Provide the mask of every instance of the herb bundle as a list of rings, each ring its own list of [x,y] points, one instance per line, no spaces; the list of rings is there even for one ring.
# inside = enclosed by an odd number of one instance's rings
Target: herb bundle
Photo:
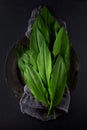
[[[48,110],[48,114],[50,114],[50,112],[54,111],[56,107],[57,107],[61,100],[65,91],[65,89],[67,86],[67,79],[70,66],[70,44],[68,34],[64,26],[63,26],[56,20],[54,18],[46,7],[44,6],[41,10],[39,14],[36,18],[33,24],[32,29],[30,36],[29,42],[29,46],[27,49],[23,46],[21,44],[20,48],[16,49],[17,55],[17,60],[18,66],[23,77],[25,82],[29,88],[34,97],[40,102],[46,106]]]

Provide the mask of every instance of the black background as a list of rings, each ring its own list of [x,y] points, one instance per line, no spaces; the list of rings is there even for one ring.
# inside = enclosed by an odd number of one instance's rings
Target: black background
[[[19,0],[0,0],[0,130],[2,130],[6,127],[6,130],[11,128],[16,129],[26,129],[35,130],[33,129],[40,130],[49,129],[68,130],[72,130],[76,129],[76,128],[80,130],[87,129],[87,66],[87,15],[87,0],[35,0],[23,0],[25,1]],[[5,80],[4,70],[5,66],[5,59],[10,48],[14,43],[15,45],[15,41],[19,40],[23,37],[28,25],[28,20],[30,16],[31,10],[41,4],[43,4],[48,5],[51,10],[52,14],[57,18],[61,18],[66,21],[67,25],[67,27],[72,44],[75,49],[76,52],[80,63],[80,70],[79,81],[76,88],[71,97],[71,102],[70,106],[69,113],[58,119],[54,121],[44,122],[42,122],[31,117],[26,115],[23,115],[20,111],[19,104],[12,93],[11,92],[10,88],[6,85]]]

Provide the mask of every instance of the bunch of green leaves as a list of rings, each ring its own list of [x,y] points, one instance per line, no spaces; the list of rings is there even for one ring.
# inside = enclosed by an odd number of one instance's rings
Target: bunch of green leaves
[[[17,49],[17,58],[18,66],[20,70],[25,82],[31,91],[33,95],[36,99],[47,107],[49,113],[57,107],[61,100],[65,91],[65,87],[67,87],[67,79],[68,73],[70,66],[70,44],[68,34],[65,28],[56,20],[54,18],[46,7],[44,6],[41,10],[39,14],[36,18],[32,27],[32,30],[30,35],[29,44],[29,49],[25,49],[22,45],[21,47],[18,51]]]

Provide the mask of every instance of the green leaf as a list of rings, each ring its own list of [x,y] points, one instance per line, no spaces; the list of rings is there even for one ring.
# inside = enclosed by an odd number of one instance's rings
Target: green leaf
[[[66,30],[64,30],[63,40],[62,41],[61,54],[63,56],[66,67],[68,73],[70,66],[70,43],[68,34]]]
[[[48,106],[48,94],[45,88],[39,75],[37,71],[30,65],[28,67],[27,65],[24,71],[24,79],[29,88],[34,96],[38,101],[43,103],[44,105]]]
[[[24,71],[24,67],[26,66],[27,63],[27,65],[30,64],[37,70],[37,57],[34,51],[32,50],[27,50],[26,52],[25,50],[25,54],[24,52],[20,58],[18,58],[18,65],[21,71]]]
[[[36,53],[36,55],[37,55],[39,51],[39,49],[37,41],[37,28],[33,28],[30,35],[30,45],[29,46],[31,47],[28,47]]]
[[[40,75],[46,86],[48,84],[49,85],[51,71],[52,69],[51,56],[51,54],[46,44],[44,44],[46,43],[42,44],[40,52],[38,55],[37,60],[37,64],[39,72]]]
[[[55,107],[59,104],[63,96],[66,85],[67,75],[65,66],[62,56],[59,55],[53,67],[53,69],[51,75],[51,80],[49,88],[50,97],[51,101],[50,108]]]
[[[36,54],[37,56],[40,50],[41,45],[44,39],[44,37],[40,31],[38,27],[38,18],[37,18],[33,26],[30,37],[30,49],[34,51]]]
[[[19,68],[22,74],[24,71],[25,64],[21,58],[19,58],[17,62],[18,64],[18,65]]]
[[[38,23],[38,17],[37,17],[34,22],[30,36],[30,49],[33,50],[36,54],[37,55],[40,49],[41,44],[42,42],[38,41],[41,39],[38,40],[39,35],[38,37],[40,30],[39,32]]]
[[[54,46],[52,44],[53,43],[57,32],[59,31],[60,25],[59,22],[51,15],[50,11],[44,6],[42,9],[39,15],[41,16],[46,27],[49,30],[49,35],[50,35],[50,43],[51,45],[50,46]],[[50,50],[52,50],[52,47],[50,47]],[[49,37],[48,37],[49,40]],[[42,32],[43,32],[43,31]],[[46,33],[45,33],[46,34]],[[44,36],[45,36],[45,35]],[[46,39],[47,39],[47,38]],[[46,40],[47,41],[47,40]],[[48,45],[49,45],[49,44]]]
[[[61,54],[61,46],[63,45],[62,40],[63,42],[64,29],[64,27],[61,27],[59,31],[56,36],[56,37],[53,48],[53,55],[56,57],[60,52]]]
[[[15,51],[17,58],[20,58],[27,49],[22,45],[18,45],[15,49]]]
[[[45,24],[49,26],[49,28],[52,27],[53,21],[54,23],[54,18],[53,17],[47,8],[44,6],[41,10],[40,14],[43,19]]]
[[[61,55],[63,56],[67,71],[68,72],[70,65],[70,47],[69,38],[67,32],[64,27],[61,27],[59,31],[56,36],[56,39],[54,43],[53,49],[53,53],[54,57],[55,57],[60,54]]]
[[[43,35],[37,27],[37,40],[39,51],[40,53],[40,49],[43,43],[44,45],[45,43],[45,39]]]
[[[60,28],[60,26],[59,22],[55,20],[54,25],[54,29],[55,37],[56,37],[58,32]]]
[[[35,51],[31,49],[26,52],[29,57],[30,64],[37,70],[37,56],[35,52],[33,52]]]
[[[50,32],[48,27],[44,22],[41,16],[39,14],[38,19],[38,27],[40,31],[43,35],[46,41],[46,45],[47,43],[49,46],[50,40]]]
[[[18,65],[19,68],[22,73],[24,72],[25,65],[28,64],[29,64],[29,56],[25,53],[27,52],[23,53],[21,57],[18,57],[17,61]]]

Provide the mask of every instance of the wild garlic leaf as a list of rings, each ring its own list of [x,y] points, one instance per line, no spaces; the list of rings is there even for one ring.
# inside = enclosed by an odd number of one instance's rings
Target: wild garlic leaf
[[[51,102],[50,106],[51,108],[58,105],[60,102],[63,96],[66,85],[67,76],[66,73],[66,69],[63,58],[61,58],[63,57],[59,55],[57,58],[57,59],[53,67],[53,69],[51,75],[51,79],[49,89],[50,96]]]
[[[39,30],[38,23],[40,21],[39,18],[37,17],[36,21],[35,22],[33,26],[33,27],[31,32],[31,35],[30,35],[30,49],[33,50],[36,53],[37,56],[40,50],[41,45],[44,38],[43,37],[45,36],[39,36],[43,34],[40,32],[40,29]],[[44,32],[45,34],[46,32]],[[39,20],[39,21],[38,20]],[[44,31],[44,30],[43,30]]]
[[[37,32],[37,29],[35,28],[36,29],[32,29],[30,37],[30,42],[29,46],[31,46],[29,48],[33,50],[34,50],[34,51],[37,55],[39,51],[37,40],[37,34],[36,36]]]
[[[45,43],[45,39],[43,35],[37,27],[37,35],[36,33],[37,37],[37,41],[39,50],[40,53],[40,49],[43,43],[44,45]]]
[[[50,80],[50,76],[52,68],[52,64],[51,61],[52,63],[51,58],[51,54],[46,44],[44,42],[41,47],[40,52],[38,55],[37,60],[37,64],[39,72],[40,75],[46,86],[47,85],[48,87]]]
[[[24,71],[24,78],[25,82],[28,86],[35,98],[40,102],[41,102],[48,107],[48,94],[45,88],[39,75],[37,71],[30,65],[28,67],[27,65]]]
[[[30,50],[28,52],[30,59],[30,61],[33,66],[36,70],[38,69],[37,66],[37,58],[38,54],[40,51],[41,45],[45,43],[45,39],[43,35],[40,31],[38,27],[36,27],[36,36],[37,42],[38,50],[37,54],[33,49],[30,48]],[[32,42],[32,44],[33,44],[33,43]]]
[[[25,64],[21,58],[19,58],[17,62],[18,64],[18,65],[19,68],[22,74],[24,71]]]
[[[18,59],[19,58],[23,55],[23,52],[24,54],[27,49],[22,45],[19,45],[19,46],[15,48],[15,52]]]
[[[39,51],[38,43],[37,42],[37,30],[38,26],[37,28],[38,23],[38,19],[36,18],[33,25],[30,36],[30,41],[29,48],[35,52],[36,54],[37,55]]]
[[[38,27],[40,31],[43,35],[46,41],[46,45],[47,43],[49,46],[50,40],[50,31],[48,27],[44,22],[41,16],[39,14],[38,19]]]
[[[25,65],[28,64],[29,64],[29,57],[26,53],[25,51],[21,56],[21,58],[20,56],[17,60],[18,66],[21,72],[23,73],[25,68]]]
[[[29,59],[27,60],[29,60],[31,65],[37,70],[37,56],[35,52],[31,49],[30,48],[27,52],[26,50],[26,54],[27,54]]]
[[[54,22],[54,19],[49,10],[44,6],[41,10],[40,14],[43,19],[44,23],[50,28],[51,28]]]
[[[46,26],[47,26],[49,30],[50,40],[50,46],[49,47],[51,48],[48,48],[52,51],[53,42],[54,42],[56,34],[58,31],[60,27],[59,21],[58,23],[57,20],[53,17],[48,9],[44,6],[41,11],[40,14],[40,15],[42,18],[45,25]]]
[[[63,44],[63,39],[64,31],[64,27],[61,27],[58,33],[57,33],[55,41],[54,40],[53,53],[54,57],[56,57],[60,52],[61,54],[61,47]]]
[[[59,30],[61,26],[60,26],[59,22],[55,20],[54,25],[54,29],[55,37],[56,37]]]
[[[54,57],[55,57],[60,54],[61,55],[63,56],[67,71],[68,72],[70,64],[70,47],[69,38],[67,32],[64,27],[61,27],[59,31],[56,36],[56,40],[55,40],[53,48],[53,53]]]
[[[70,43],[68,34],[66,30],[64,28],[64,33],[62,41],[61,52],[62,56],[63,56],[66,67],[68,73],[70,66]]]

